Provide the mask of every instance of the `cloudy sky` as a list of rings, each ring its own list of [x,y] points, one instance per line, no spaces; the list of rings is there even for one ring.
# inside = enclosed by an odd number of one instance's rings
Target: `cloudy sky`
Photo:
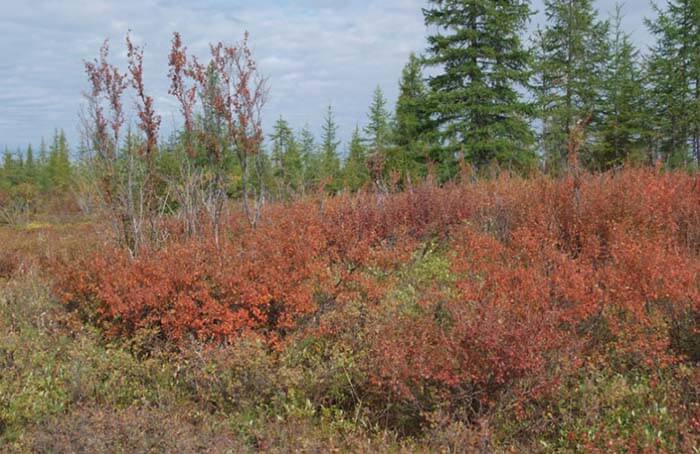
[[[54,128],[63,128],[74,145],[78,136],[77,124],[82,91],[86,86],[82,61],[94,57],[105,37],[111,40],[116,62],[123,62],[123,39],[128,29],[137,43],[145,46],[146,87],[155,98],[166,131],[177,124],[177,107],[167,93],[167,52],[172,31],[180,31],[191,52],[204,57],[209,41],[233,42],[239,40],[245,30],[250,30],[252,46],[262,72],[270,79],[271,92],[265,115],[267,129],[282,114],[297,129],[307,123],[317,133],[326,106],[331,103],[334,107],[342,138],[347,138],[356,124],[363,125],[373,90],[379,84],[391,102],[396,98],[398,78],[410,52],[424,50],[425,32],[421,12],[425,0],[22,0],[0,0],[0,147],[15,148],[50,137]],[[627,0],[625,26],[639,46],[644,47],[652,41],[643,25],[643,17],[653,15],[649,0]],[[604,17],[613,12],[615,0],[597,0],[597,7]],[[541,9],[542,0],[534,0],[534,9]]]

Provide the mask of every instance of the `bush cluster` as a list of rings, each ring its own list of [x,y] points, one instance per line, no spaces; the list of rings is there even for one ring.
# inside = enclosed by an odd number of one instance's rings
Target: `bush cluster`
[[[218,349],[254,340],[289,363],[312,375],[318,386],[301,387],[313,407],[362,412],[369,420],[408,435],[461,423],[478,445],[489,430],[484,419],[508,413],[517,421],[547,413],[582,369],[603,370],[613,383],[617,373],[662,374],[698,359],[697,319],[700,308],[700,179],[692,175],[647,169],[557,179],[502,176],[489,181],[459,182],[439,187],[428,182],[400,193],[379,195],[368,193],[306,199],[269,206],[255,229],[239,219],[230,219],[229,235],[221,241],[182,239],[135,257],[109,247],[55,264],[55,288],[64,304],[104,329],[108,336],[129,340],[147,329],[157,340],[186,348],[193,341]],[[685,442],[697,434],[698,395],[683,404]],[[558,441],[569,446],[599,446],[595,435],[578,433]],[[654,434],[636,437],[637,446],[652,446],[658,437]],[[267,378],[260,378],[262,389],[276,389]]]

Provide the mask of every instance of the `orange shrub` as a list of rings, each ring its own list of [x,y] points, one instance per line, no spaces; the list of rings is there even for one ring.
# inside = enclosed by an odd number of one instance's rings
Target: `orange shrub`
[[[372,367],[373,381],[397,393],[398,397],[421,401],[430,392],[449,392],[450,401],[473,409],[492,401],[522,378],[536,378],[541,387],[564,376],[565,368],[579,366],[584,358],[613,351],[616,358],[639,367],[660,366],[676,360],[676,352],[671,350],[671,325],[679,316],[700,311],[700,264],[697,221],[700,214],[700,186],[697,179],[684,174],[658,174],[651,170],[628,170],[619,174],[589,175],[580,182],[569,179],[553,180],[538,178],[529,181],[504,178],[462,189],[462,195],[477,207],[464,224],[442,227],[451,234],[447,248],[458,292],[426,294],[419,312],[387,319],[374,342],[375,362]],[[488,187],[487,196],[479,190]]]
[[[230,236],[215,246],[214,241],[177,240],[159,250],[143,252],[137,260],[114,248],[56,264],[56,287],[63,301],[103,326],[111,335],[130,335],[143,327],[158,327],[164,337],[178,342],[190,335],[202,340],[231,341],[247,331],[274,342],[348,301],[364,301],[380,314],[396,269],[406,264],[425,241],[437,241],[446,250],[456,282],[454,292],[432,291],[422,295],[419,314],[405,315],[371,327],[376,362],[372,380],[406,395],[414,395],[428,383],[469,394],[477,400],[494,395],[523,377],[542,376],[563,364],[573,366],[590,354],[614,347],[628,360],[641,364],[672,362],[669,326],[678,315],[700,310],[698,275],[700,263],[700,179],[691,175],[646,169],[555,180],[544,177],[527,179],[505,176],[475,183],[457,183],[438,188],[428,182],[404,192],[382,196],[373,194],[343,195],[323,200],[307,199],[268,207],[255,230],[230,220]]]

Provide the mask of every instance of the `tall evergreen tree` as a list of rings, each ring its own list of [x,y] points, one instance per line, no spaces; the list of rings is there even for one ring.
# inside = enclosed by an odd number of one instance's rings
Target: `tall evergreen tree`
[[[573,130],[579,122],[590,122],[591,126],[585,129],[582,152],[584,156],[589,152],[590,130],[594,129],[601,112],[601,88],[605,64],[608,56],[607,47],[608,23],[597,18],[597,11],[593,8],[592,0],[544,0],[547,26],[536,34],[536,73],[535,88],[542,125],[541,147],[548,167],[554,169],[565,167],[568,161],[568,143]]]
[[[71,170],[69,154],[70,154],[66,137],[63,130],[57,131],[54,134],[53,142],[49,150],[49,154],[47,166],[47,170],[50,182],[53,187],[63,189],[67,188],[70,182],[71,174]]]
[[[689,150],[696,161],[700,164],[700,0],[670,0],[665,11],[656,5],[657,20],[646,20],[648,28],[658,39],[647,62],[648,77],[652,94],[657,157],[668,159],[686,159]]]
[[[47,192],[51,186],[51,177],[49,174],[49,165],[48,167],[49,159],[48,148],[45,139],[42,137],[39,148],[37,178],[38,184],[40,188],[43,192]]]
[[[455,169],[454,162],[458,152],[463,152],[467,160],[480,167],[495,161],[505,165],[525,165],[533,155],[528,152],[534,139],[528,118],[532,112],[531,105],[524,101],[519,89],[527,85],[530,77],[530,55],[523,45],[521,34],[532,15],[528,0],[430,0],[430,7],[423,9],[425,24],[438,30],[427,38],[429,45],[425,62],[429,66],[438,68],[438,74],[429,78],[429,107],[436,123],[437,135],[442,146],[435,159],[445,167]]]
[[[379,151],[384,150],[390,145],[391,131],[391,118],[386,106],[387,102],[382,91],[380,86],[377,86],[373,94],[372,102],[369,109],[368,118],[368,123],[364,129],[367,144],[370,149],[374,151]]]
[[[31,144],[29,144],[25,153],[24,173],[27,181],[34,185],[37,183],[37,169],[34,157],[34,153],[33,148]]]
[[[301,156],[305,187],[308,189],[315,187],[319,182],[321,172],[320,165],[321,160],[319,155],[317,146],[314,135],[311,131],[308,125],[305,125],[298,134],[299,138],[300,156]]]
[[[356,126],[351,137],[348,148],[348,155],[344,169],[344,180],[345,187],[353,191],[357,190],[367,183],[369,177],[366,159],[366,151],[360,133],[359,127]]]
[[[377,86],[374,92],[372,102],[369,109],[368,116],[368,123],[364,129],[368,155],[368,162],[370,166],[373,179],[383,180],[387,173],[391,170],[388,166],[389,155],[392,149],[391,144],[391,117],[389,112],[386,107],[387,102],[380,87]]]
[[[273,132],[270,137],[272,144],[272,157],[273,174],[283,192],[295,192],[302,189],[303,179],[303,174],[302,161],[299,146],[292,130],[287,121],[280,117],[275,124]]]
[[[408,63],[404,66],[399,84],[399,94],[396,105],[393,141],[395,148],[390,158],[389,167],[414,176],[420,173],[424,173],[426,161],[426,151],[428,140],[426,136],[427,123],[425,106],[427,90],[423,78],[421,61],[415,54],[411,53]]]
[[[330,178],[334,182],[330,185],[334,189],[338,189],[338,178],[340,174],[340,161],[338,152],[338,148],[341,142],[337,138],[337,125],[335,121],[332,108],[329,104],[322,129],[321,152],[321,178],[326,179]]]
[[[3,187],[4,185],[6,190],[18,183],[18,169],[17,162],[7,147],[6,146],[3,155],[3,164],[2,168],[3,172],[2,174],[3,178]]]
[[[596,169],[602,170],[618,165],[635,153],[641,152],[642,147],[645,103],[643,89],[643,76],[639,61],[639,53],[632,44],[629,35],[625,33],[622,27],[622,15],[621,6],[617,5],[614,20],[614,29],[609,41],[609,61],[603,74],[602,89],[602,103],[601,120],[597,138],[589,164]]]
[[[422,130],[425,126],[424,111],[424,107],[426,92],[426,87],[423,78],[421,60],[412,52],[409,57],[408,63],[404,66],[399,84],[399,93],[396,105],[394,136],[394,142],[400,146],[405,146],[410,144],[419,140],[422,134]]]
[[[39,151],[39,155],[38,160],[40,165],[42,165],[42,166],[46,164],[48,160],[48,151],[46,143],[44,138],[42,137],[40,144]]]
[[[16,150],[15,154],[17,158],[17,163],[20,168],[23,168],[25,164],[24,154],[19,147]]]

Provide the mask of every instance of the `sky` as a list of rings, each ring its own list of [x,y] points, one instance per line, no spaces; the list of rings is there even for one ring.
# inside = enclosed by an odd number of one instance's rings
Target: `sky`
[[[25,148],[30,142],[36,145],[43,137],[49,140],[55,128],[64,129],[72,146],[77,144],[81,93],[87,86],[83,62],[95,57],[104,39],[110,39],[114,61],[125,69],[124,37],[129,29],[135,43],[145,46],[145,80],[148,93],[155,98],[157,111],[163,116],[163,132],[170,131],[180,124],[177,106],[168,94],[167,57],[172,31],[179,31],[191,53],[205,58],[210,42],[232,43],[240,40],[246,30],[250,32],[250,43],[261,72],[269,79],[270,95],[264,114],[265,131],[269,133],[275,120],[282,116],[297,130],[307,124],[318,135],[327,105],[333,105],[341,139],[347,140],[356,124],[363,127],[374,88],[380,85],[392,107],[397,96],[400,73],[410,53],[424,51],[426,33],[421,10],[428,3],[424,0],[72,0],[0,0],[0,147]],[[644,17],[653,17],[650,0],[626,0],[624,26],[639,47],[645,48],[653,42],[643,24]],[[616,0],[597,0],[596,6],[603,18],[613,13]],[[542,22],[542,0],[533,0],[533,8],[541,12],[534,17],[531,28]]]

